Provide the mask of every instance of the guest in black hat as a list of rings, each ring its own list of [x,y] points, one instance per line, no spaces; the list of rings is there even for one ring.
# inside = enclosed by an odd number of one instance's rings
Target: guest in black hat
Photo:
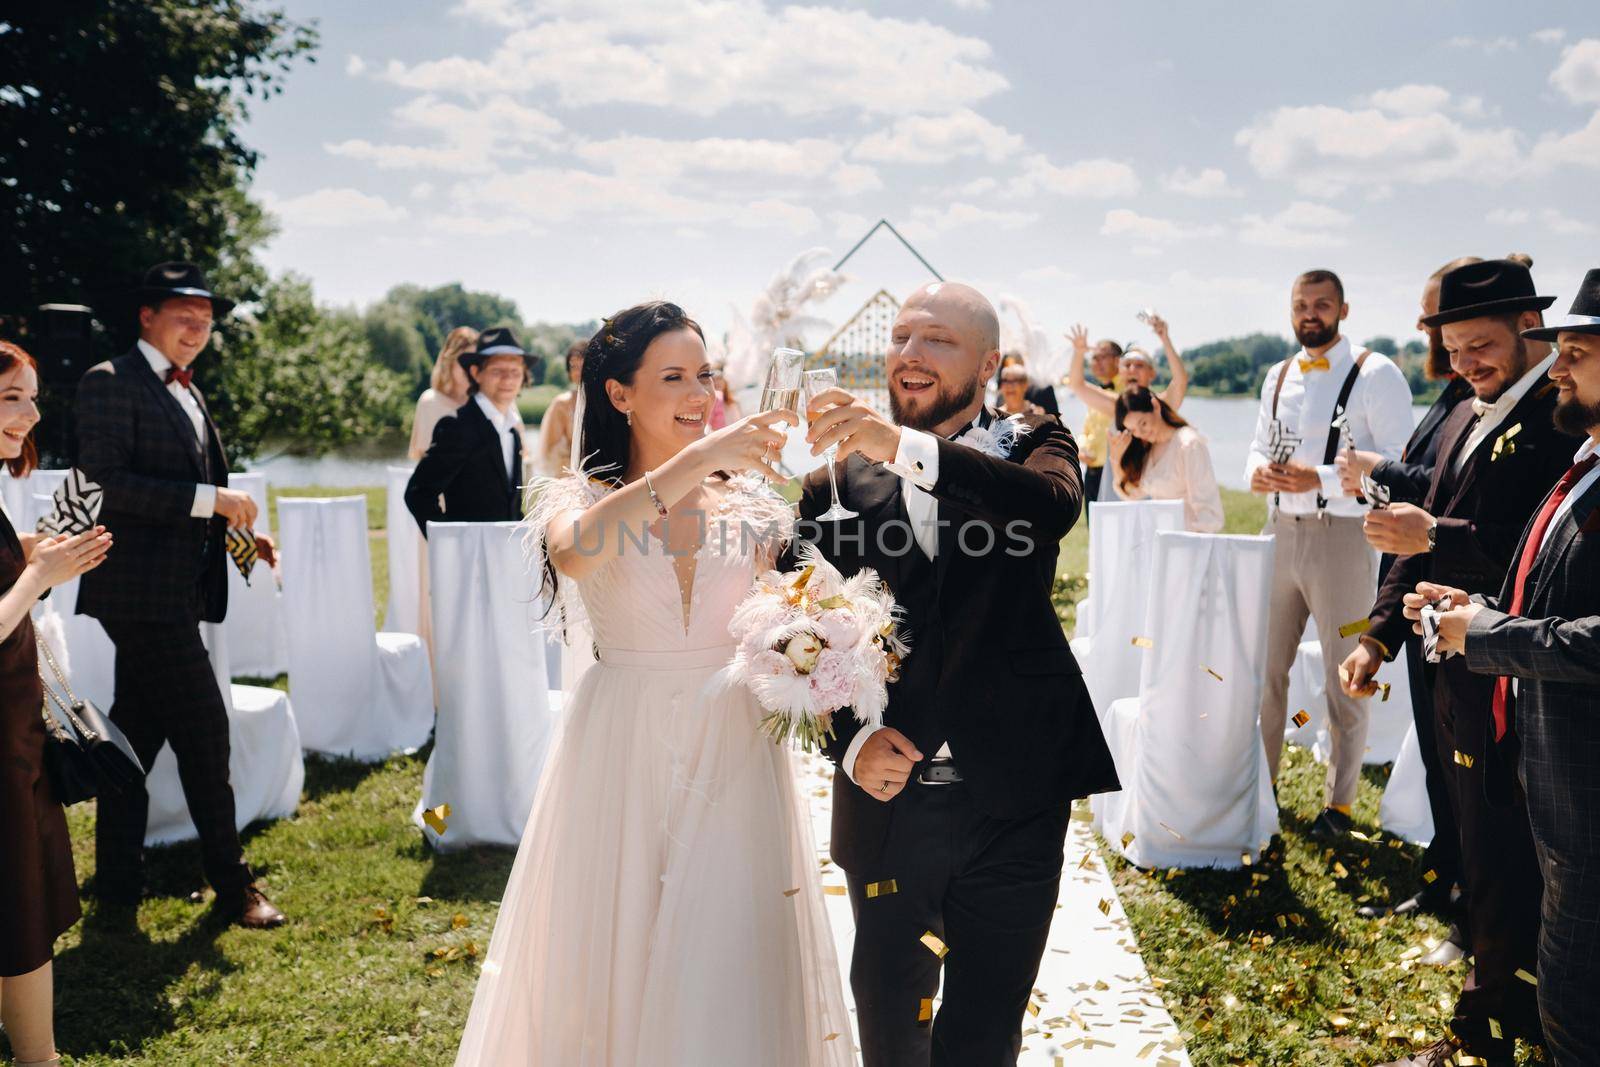
[[[1367,696],[1376,689],[1373,677],[1382,661],[1394,658],[1411,630],[1403,599],[1424,582],[1486,594],[1499,590],[1528,517],[1566,469],[1577,441],[1558,430],[1553,418],[1558,398],[1547,374],[1554,360],[1545,342],[1526,340],[1519,332],[1536,327],[1554,298],[1538,295],[1527,266],[1508,260],[1492,260],[1460,266],[1441,277],[1438,311],[1421,321],[1439,329],[1454,370],[1475,394],[1445,419],[1429,489],[1420,506],[1402,502],[1368,513],[1365,532],[1373,547],[1396,556],[1369,614],[1370,628],[1342,666],[1349,696]],[[1525,806],[1520,796],[1509,796],[1504,806],[1491,804],[1484,789],[1493,680],[1472,672],[1460,656],[1427,666],[1434,700],[1433,736],[1458,829],[1466,920],[1466,948],[1473,962],[1450,1024],[1451,1035],[1399,1064],[1433,1065],[1451,1061],[1462,1050],[1488,1065],[1511,1065],[1517,1037],[1537,1043],[1542,1037],[1535,987],[1518,975],[1535,970],[1542,885]]]
[[[223,622],[227,604],[225,530],[253,527],[257,509],[249,493],[228,488],[228,467],[220,436],[193,378],[193,363],[208,343],[215,318],[226,315],[235,303],[212,292],[198,266],[170,261],[149,269],[137,291],[139,339],[132,351],[89,369],[79,385],[76,402],[78,467],[104,490],[100,520],[119,544],[104,566],[83,575],[76,610],[99,620],[116,647],[114,721],[128,737],[144,766],[151,767],[163,744],[170,744],[200,841],[203,865],[220,913],[248,928],[279,926],[284,917],[255,885],[243,857],[229,775],[230,738],[225,706],[198,624]],[[142,851],[149,799],[142,789],[98,806],[95,891],[104,904],[136,905],[143,893]],[[273,562],[271,539],[256,535],[263,560]]]
[[[1600,838],[1600,546],[1600,270],[1590,270],[1567,317],[1553,324],[1523,331],[1529,342],[1556,341],[1558,351],[1548,373],[1559,391],[1553,415],[1557,426],[1585,439],[1565,456],[1560,481],[1524,517],[1530,516],[1496,595],[1469,598],[1470,589],[1423,585],[1407,601],[1407,615],[1416,619],[1423,598],[1449,597],[1453,607],[1440,621],[1440,648],[1462,653],[1465,665],[1490,688],[1487,776],[1492,795],[1524,794],[1544,888],[1537,970],[1537,994],[1549,1052],[1558,1067],[1600,1064]]]
[[[525,351],[509,328],[499,326],[482,332],[474,349],[459,358],[470,379],[468,400],[456,413],[439,420],[428,448],[413,473],[405,493],[405,503],[426,536],[429,521],[488,522],[520,519],[522,514],[523,428],[516,401],[537,359]]]

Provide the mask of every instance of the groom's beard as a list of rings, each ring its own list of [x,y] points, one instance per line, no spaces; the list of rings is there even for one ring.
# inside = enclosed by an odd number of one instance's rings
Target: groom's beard
[[[930,431],[966,409],[975,399],[982,387],[981,375],[975,371],[970,381],[961,386],[946,389],[942,384],[934,401],[923,411],[909,412],[902,406],[900,397],[892,382],[889,389],[890,418],[898,425],[917,430]]]

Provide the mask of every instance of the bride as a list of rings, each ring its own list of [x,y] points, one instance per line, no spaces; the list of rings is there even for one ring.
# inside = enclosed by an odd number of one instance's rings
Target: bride
[[[557,589],[570,644],[599,656],[570,691],[563,735],[546,770],[507,886],[457,1059],[458,1067],[718,1067],[810,1067],[853,1063],[849,1025],[803,800],[793,781],[789,753],[758,732],[760,708],[746,690],[719,686],[715,676],[735,651],[728,620],[789,533],[790,509],[761,479],[777,476],[765,460],[785,439],[773,425],[786,413],[761,413],[707,433],[714,383],[700,327],[673,304],[656,301],[619,312],[590,340],[583,368],[578,431],[584,473],[547,481],[527,521],[535,562]]]

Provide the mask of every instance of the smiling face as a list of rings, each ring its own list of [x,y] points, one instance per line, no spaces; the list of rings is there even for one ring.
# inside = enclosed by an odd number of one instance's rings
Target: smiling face
[[[932,432],[952,432],[976,415],[982,396],[982,384],[993,376],[1002,356],[998,350],[998,320],[989,302],[975,290],[958,283],[935,283],[915,292],[902,307],[893,326],[886,361],[892,419],[900,425]]]
[[[0,377],[0,459],[11,460],[21,455],[28,434],[39,421],[40,416],[36,403],[38,395],[38,381],[35,369],[24,363],[18,363]]]
[[[472,366],[469,371],[479,390],[494,406],[502,411],[509,411],[526,381],[526,370],[524,357],[513,354],[494,355]]]
[[[713,373],[702,338],[693,329],[683,328],[658,334],[647,346],[630,386],[613,379],[606,381],[607,394],[618,411],[631,412],[632,455],[674,455],[686,445],[705,435],[714,386]]]
[[[1157,411],[1147,412],[1133,411],[1127,413],[1124,418],[1124,428],[1134,437],[1147,442],[1156,443],[1165,439],[1171,431]],[[1157,399],[1155,404],[1161,403]]]
[[[213,309],[210,300],[198,297],[176,297],[164,300],[157,306],[140,307],[140,337],[159,351],[175,366],[181,368],[189,366],[207,344],[213,328]]]
[[[1568,433],[1581,434],[1600,439],[1600,335],[1568,331],[1559,334],[1557,340],[1557,356],[1548,373],[1558,388],[1558,401],[1554,417],[1557,427]]]
[[[1145,359],[1125,356],[1119,363],[1118,372],[1120,382],[1124,388],[1139,386],[1147,388],[1154,382],[1156,375],[1153,365]]]
[[[1526,312],[1514,318],[1500,316],[1475,318],[1441,325],[1441,334],[1453,370],[1469,383],[1478,399],[1494,401],[1526,373],[1531,361],[1528,343],[1520,337],[1518,331],[1536,327],[1540,318],[1536,312]]]

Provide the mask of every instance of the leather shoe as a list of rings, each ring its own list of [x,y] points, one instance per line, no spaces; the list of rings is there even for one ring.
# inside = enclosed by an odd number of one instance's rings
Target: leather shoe
[[[1433,949],[1419,959],[1419,963],[1426,966],[1450,966],[1468,957],[1464,936],[1457,926],[1452,925],[1448,936]]]
[[[219,898],[219,908],[232,922],[249,929],[269,929],[284,925],[286,918],[283,913],[273,905],[258,887],[253,884],[246,886],[229,904],[223,905],[223,898]]]
[[[1409,1056],[1381,1065],[1381,1067],[1454,1067],[1460,1061],[1489,1067],[1513,1067],[1514,1056],[1484,1056],[1477,1053],[1460,1052],[1460,1046],[1449,1038],[1443,1038],[1428,1047]]]
[[[1341,840],[1347,837],[1353,825],[1353,820],[1350,816],[1331,808],[1326,808],[1315,819],[1310,830],[1311,836],[1321,840]]]
[[[1405,899],[1391,905],[1369,904],[1363,905],[1357,909],[1358,917],[1369,919],[1376,919],[1391,915],[1396,916],[1404,916],[1419,913],[1427,913],[1443,917],[1448,914],[1448,897],[1424,889]]]

